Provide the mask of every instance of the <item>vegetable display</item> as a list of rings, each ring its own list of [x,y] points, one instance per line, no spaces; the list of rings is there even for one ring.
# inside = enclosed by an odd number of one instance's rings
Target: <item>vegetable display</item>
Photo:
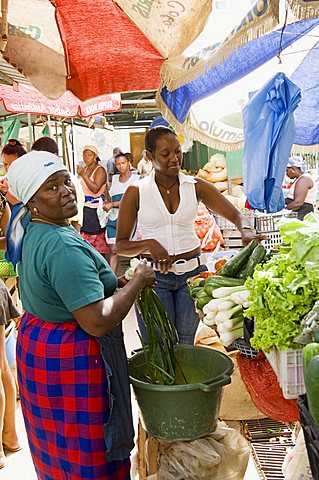
[[[266,252],[263,246],[258,246],[254,239],[249,245],[242,249],[240,253],[235,256],[219,268],[216,274],[211,276],[204,280],[200,278],[193,279],[190,288],[190,293],[195,300],[196,308],[202,312],[203,322],[216,330],[224,346],[228,347],[237,339],[243,337],[243,309],[248,308],[249,306],[248,298],[250,293],[246,288],[244,284],[247,276],[252,273],[255,266],[258,262],[263,260]],[[248,262],[251,267],[247,268]],[[250,260],[253,255],[253,261]],[[246,272],[244,276],[241,273]]]
[[[249,341],[253,347],[268,352],[275,348],[282,350],[296,347],[292,340],[301,333],[301,323],[304,316],[309,313],[315,303],[319,298],[319,225],[312,215],[307,215],[303,221],[295,219],[291,220],[285,219],[279,226],[281,237],[284,244],[277,255],[272,256],[266,263],[257,266],[252,277],[247,280],[245,285],[250,292],[249,301],[251,305],[246,313],[247,317],[254,319],[256,327],[253,338]]]

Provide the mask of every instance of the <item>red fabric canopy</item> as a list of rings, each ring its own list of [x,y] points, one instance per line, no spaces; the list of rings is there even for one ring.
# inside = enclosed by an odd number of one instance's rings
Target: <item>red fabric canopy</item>
[[[164,59],[121,9],[111,0],[96,0],[92,3],[85,0],[55,0],[51,2],[56,8],[56,19],[64,47],[67,72],[68,76],[66,88],[71,91],[81,100],[97,96],[102,92],[106,93],[157,89],[159,84],[159,72]],[[109,48],[104,47],[109,44]]]

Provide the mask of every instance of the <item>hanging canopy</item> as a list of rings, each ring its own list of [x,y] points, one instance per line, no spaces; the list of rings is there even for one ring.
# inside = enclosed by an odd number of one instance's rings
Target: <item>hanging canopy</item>
[[[66,90],[72,91],[79,99],[83,100],[108,93],[156,89],[159,85],[159,77],[161,65],[166,58],[181,53],[201,31],[212,8],[212,0],[180,0],[176,2],[164,2],[157,0],[152,2],[121,0],[55,0],[50,2],[41,0],[10,0],[8,13],[9,31],[7,46],[3,56],[28,78],[36,88],[51,99],[59,98]]]
[[[228,151],[243,148],[243,129],[230,126],[219,120],[225,113],[225,104],[231,103],[234,110],[240,107],[236,102],[247,102],[249,91],[262,85],[266,78],[271,77],[276,69],[281,69],[282,65],[275,65],[272,59],[276,58],[281,46],[283,59],[286,51],[291,54],[292,45],[297,44],[296,50],[301,49],[303,59],[310,45],[314,45],[313,29],[319,26],[319,18],[289,24],[283,31],[281,28],[260,37],[245,44],[234,53],[193,81],[171,91],[165,85],[158,94],[158,101],[163,115],[178,131],[214,148]],[[295,65],[296,59],[292,56],[284,59],[283,65]],[[267,64],[268,68],[263,70],[262,66]],[[302,40],[306,46],[300,47]],[[313,66],[314,69],[318,68],[318,63]],[[261,72],[258,77],[259,68]]]
[[[20,84],[13,87],[0,84],[0,98],[6,110],[12,113],[24,113],[39,114],[66,117],[75,117],[79,115],[84,118],[104,112],[116,111],[121,108],[121,94],[115,94],[105,95],[81,102],[71,92],[67,91],[57,100],[51,100],[47,98],[33,87]]]

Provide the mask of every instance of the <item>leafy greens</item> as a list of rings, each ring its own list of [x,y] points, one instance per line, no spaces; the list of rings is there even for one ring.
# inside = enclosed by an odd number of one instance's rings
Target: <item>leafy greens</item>
[[[252,278],[248,279],[245,285],[250,292],[249,302],[252,304],[246,313],[247,318],[254,318],[256,325],[256,329],[250,344],[255,348],[268,352],[276,348],[283,350],[297,346],[291,342],[301,332],[301,320],[312,308],[314,304],[319,298],[319,223],[313,221],[314,216],[307,216],[304,221],[294,220],[286,220],[279,226],[281,237],[286,247],[264,264],[257,267]]]

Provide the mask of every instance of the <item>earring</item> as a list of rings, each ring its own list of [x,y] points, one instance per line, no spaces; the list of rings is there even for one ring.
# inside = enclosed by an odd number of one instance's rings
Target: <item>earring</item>
[[[37,208],[35,206],[33,209],[33,213],[36,215],[38,215],[38,213],[39,213]]]

